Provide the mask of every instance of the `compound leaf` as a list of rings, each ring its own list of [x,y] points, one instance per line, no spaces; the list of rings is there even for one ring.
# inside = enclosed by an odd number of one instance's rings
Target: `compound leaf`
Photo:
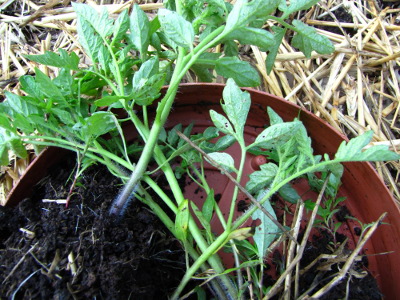
[[[272,163],[266,163],[268,164],[261,165],[259,171],[256,171],[249,175],[250,180],[248,181],[246,185],[246,189],[251,193],[256,193],[263,189],[268,187],[271,184],[278,172],[278,167],[276,164]]]

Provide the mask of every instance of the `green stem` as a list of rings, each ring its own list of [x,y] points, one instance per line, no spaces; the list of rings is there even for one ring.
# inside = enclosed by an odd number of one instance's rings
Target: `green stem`
[[[293,31],[298,32],[298,29],[292,25],[291,25],[283,20],[285,19],[281,17],[269,16],[268,15],[268,19],[274,20],[276,21],[287,28],[288,28]]]
[[[79,144],[67,141],[62,139],[44,136],[21,136],[25,140],[29,140],[29,144],[45,146],[60,147],[68,150],[75,151],[79,148],[81,152],[85,148],[85,144]],[[128,162],[122,159],[116,155],[106,150],[92,147],[89,147],[88,150],[93,153],[104,155],[123,167],[129,169],[127,170],[132,170],[132,165]],[[43,141],[39,141],[36,139],[42,139],[50,141],[50,142]]]
[[[224,37],[218,35],[223,31],[223,27],[221,27],[204,40],[200,50],[196,51],[199,47],[197,47],[193,52],[188,54],[184,57],[184,49],[180,47],[176,67],[173,74],[170,85],[165,96],[161,101],[157,109],[157,113],[141,156],[129,180],[122,191],[114,202],[109,213],[118,214],[118,211],[123,208],[132,191],[136,186],[146,170],[149,162],[153,155],[153,151],[158,139],[159,134],[165,123],[167,118],[168,117],[178,89],[180,81],[202,52],[209,48],[209,47]]]
[[[164,224],[176,238],[174,221],[172,221],[164,211],[152,198],[146,191],[143,191],[145,198],[141,200],[141,197],[137,197],[143,202],[151,208],[153,212],[157,215]],[[199,257],[198,253],[195,249],[190,243],[186,243],[185,248],[188,253],[195,262]],[[217,284],[215,281],[212,281],[211,284],[214,290],[220,297],[221,300],[225,292]],[[209,269],[209,267],[205,262],[201,267],[202,271],[205,271]],[[164,199],[163,193],[166,196],[160,188],[155,184],[155,185],[160,193],[159,195]]]
[[[236,204],[237,197],[239,190],[237,186],[235,184],[235,186],[232,198],[231,203],[230,211],[227,223],[227,229],[228,231],[231,227],[233,220]],[[241,149],[241,153],[240,164],[236,180],[240,183],[242,176],[245,162],[246,158],[246,149],[245,145],[244,140],[242,141],[238,141],[239,144]]]
[[[103,41],[106,45],[108,50],[111,55],[113,62],[116,71],[117,77],[116,79],[119,87],[119,93],[121,93],[116,95],[119,95],[123,96],[125,95],[124,88],[124,84],[123,79],[120,72],[119,67],[115,54],[112,49],[110,45],[104,37],[102,37]]]
[[[181,281],[178,287],[173,294],[172,299],[178,299],[179,296],[183,289],[190,280],[195,273],[209,258],[211,256],[220,249],[221,245],[224,245],[228,240],[230,232],[225,230],[215,241],[215,242],[210,245],[206,251],[202,251],[202,253],[200,256],[192,265],[187,271]],[[236,296],[236,290],[230,290],[229,292],[231,296]]]
[[[203,162],[201,162],[202,166],[201,165],[202,172],[200,173],[197,169],[193,167],[193,170],[200,179],[201,179],[202,185],[207,195],[211,192],[211,188],[209,187],[208,183],[205,178],[204,175]],[[215,212],[224,230],[225,230],[227,226],[225,218],[223,214],[220,209],[220,207],[216,204],[214,207]]]
[[[212,255],[225,244],[228,240],[230,234],[244,224],[258,208],[257,207],[253,207],[248,210],[233,223],[230,230],[226,230],[204,251],[197,261],[189,268],[176,291],[174,295],[179,295],[180,292],[204,261],[206,261],[208,256]],[[325,166],[332,164],[343,162],[338,160],[331,160],[329,161],[325,161],[313,166],[308,167],[297,173],[292,175],[278,183],[261,199],[260,204],[262,204],[268,199],[283,186],[293,180],[305,174],[313,172]]]
[[[339,160],[330,160],[328,161],[324,161],[312,166],[306,168],[276,183],[276,185],[272,186],[266,195],[258,202],[262,205],[266,201],[274,194],[280,190],[283,186],[289,183],[293,180],[299,177],[308,173],[312,173],[326,166],[333,164],[341,163],[345,161]],[[232,230],[239,228],[246,220],[250,218],[253,213],[259,208],[253,207],[248,210],[235,221],[232,227]]]
[[[149,128],[148,118],[147,107],[148,106],[143,106],[142,109],[143,118],[143,122],[145,127]]]
[[[87,73],[90,74],[90,73],[94,74],[98,76],[107,82],[107,83],[111,88],[116,95],[119,95],[118,89],[116,87],[113,82],[103,75],[98,72],[89,70],[86,70],[82,69],[82,71]]]
[[[156,194],[162,199],[164,203],[166,203],[173,213],[176,214],[178,210],[177,206],[172,201],[159,186],[157,183],[148,176],[144,176],[143,179]]]

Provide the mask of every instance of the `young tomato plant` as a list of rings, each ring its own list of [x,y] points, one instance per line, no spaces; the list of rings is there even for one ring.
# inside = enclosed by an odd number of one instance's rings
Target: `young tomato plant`
[[[317,0],[292,0],[289,4],[280,0],[237,0],[234,5],[222,0],[194,1],[169,0],[151,21],[136,3],[130,14],[125,10],[114,21],[105,9],[98,12],[89,6],[77,3],[73,4],[78,20],[77,27],[80,44],[91,61],[89,68],[80,68],[78,55],[60,49],[58,54],[50,52],[40,55],[26,55],[28,59],[38,63],[59,68],[57,76],[51,79],[37,68],[34,75],[21,76],[20,83],[24,96],[6,93],[7,100],[0,104],[0,156],[2,164],[7,164],[9,149],[22,157],[26,156],[25,144],[33,144],[37,150],[46,146],[62,147],[76,152],[81,166],[87,166],[94,162],[103,164],[126,184],[110,208],[110,215],[122,216],[129,202],[136,198],[147,204],[182,244],[186,250],[188,269],[172,298],[178,298],[186,284],[197,272],[213,269],[216,278],[211,283],[213,292],[221,299],[235,299],[243,285],[240,270],[244,263],[236,255],[237,285],[232,281],[216,252],[227,244],[236,250],[235,241],[253,236],[258,253],[258,260],[262,261],[271,243],[281,234],[288,234],[283,226],[278,223],[269,200],[274,193],[289,195],[292,191],[289,183],[296,178],[317,172],[331,173],[340,178],[340,163],[348,161],[386,160],[399,159],[397,155],[382,146],[376,146],[362,152],[362,148],[372,139],[372,132],[367,133],[341,146],[334,158],[314,156],[305,128],[299,120],[285,123],[274,111],[268,110],[271,123],[251,144],[246,144],[243,131],[251,104],[249,93],[240,90],[240,86],[257,86],[261,83],[257,72],[249,63],[238,59],[238,44],[257,46],[268,53],[266,60],[267,70],[271,70],[281,42],[288,29],[294,33],[291,43],[309,58],[312,50],[322,54],[332,53],[334,48],[330,41],[299,20],[289,21],[293,13],[310,8]],[[185,128],[184,136],[190,137],[189,142],[179,138],[180,127],[167,133],[164,126],[171,110],[181,80],[190,69],[203,81],[213,81],[212,69],[219,75],[229,79],[223,93],[223,115],[211,110],[210,116],[215,126],[199,134],[191,135],[191,128]],[[246,152],[267,154],[271,160],[250,176],[245,189],[254,204],[238,218],[234,219],[234,203],[241,187],[237,184],[227,219],[221,213],[203,171],[204,159],[217,166],[235,182],[241,182]],[[189,199],[185,199],[177,178],[185,174],[192,178],[208,195],[203,207],[199,208]],[[161,172],[169,184],[173,197],[168,196],[151,176],[152,172]],[[241,150],[238,169],[233,165],[234,158],[222,151],[236,142]],[[141,143],[128,144],[123,127],[132,123]],[[212,214],[216,214],[225,228],[222,234],[216,237],[209,225]],[[152,189],[173,213],[173,219],[147,193],[148,188]],[[241,228],[250,217],[262,220],[254,233],[252,228]],[[156,109],[154,119],[149,119],[148,108],[152,104]],[[208,51],[217,45],[223,45],[221,54]],[[179,156],[181,165],[176,169],[171,163]],[[267,20],[276,23],[272,28],[263,28]],[[160,98],[161,87],[168,84],[167,92]],[[204,228],[199,227],[190,211],[194,213]],[[148,166],[151,161],[159,166],[151,171]],[[273,235],[266,235],[264,229],[272,228]]]

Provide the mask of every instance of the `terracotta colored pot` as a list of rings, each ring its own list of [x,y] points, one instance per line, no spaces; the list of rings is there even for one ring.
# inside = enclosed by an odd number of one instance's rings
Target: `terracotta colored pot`
[[[346,205],[352,215],[361,221],[367,223],[377,220],[382,213],[388,212],[387,218],[383,221],[390,224],[380,226],[371,239],[364,250],[366,254],[392,253],[368,257],[370,271],[376,278],[383,293],[387,299],[394,299],[400,295],[400,286],[395,278],[400,278],[400,211],[392,196],[373,168],[369,163],[346,163],[339,196],[347,197]],[[248,89],[251,95],[252,103],[245,132],[247,143],[251,143],[268,122],[266,111],[268,105],[286,121],[290,121],[297,117],[304,123],[313,142],[313,147],[316,153],[321,154],[326,153],[331,154],[335,153],[341,142],[346,138],[321,119],[295,105],[275,96],[254,90]],[[221,112],[220,102],[224,85],[220,84],[183,84],[179,89],[174,107],[167,123],[169,129],[180,122],[184,127],[193,122],[195,126],[193,132],[200,132],[212,125],[209,115],[210,108]],[[36,169],[43,173],[61,157],[63,152],[59,150],[47,150],[33,162],[25,175],[9,197],[9,203],[14,204],[23,199],[31,186],[44,175],[42,174],[36,180],[32,179],[32,175]],[[221,196],[219,202],[220,206],[229,205],[232,193],[233,184],[215,168],[207,166],[207,178],[216,194]],[[186,197],[195,201],[201,205],[206,197],[192,184],[185,188]],[[248,175],[258,168],[257,158],[248,155],[242,183],[245,184]],[[214,217],[212,221],[213,229],[217,232],[221,230],[221,226]],[[350,220],[346,227],[352,234],[352,225]],[[234,145],[228,152],[234,153],[236,149]],[[244,196],[239,194],[239,200]],[[302,188],[300,184],[300,194]]]

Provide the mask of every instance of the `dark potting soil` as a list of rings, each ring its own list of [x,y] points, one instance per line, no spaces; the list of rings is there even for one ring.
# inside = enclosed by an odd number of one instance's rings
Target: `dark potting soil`
[[[298,296],[302,295],[306,293],[311,295],[318,291],[331,281],[341,270],[352,251],[348,246],[348,236],[340,233],[336,232],[335,237],[328,230],[321,228],[318,229],[314,228],[312,232],[312,236],[308,241],[302,257],[300,261],[300,273],[298,281]],[[353,263],[348,274],[335,286],[318,299],[328,300],[333,299],[347,299],[380,300],[385,296],[381,293],[376,280],[368,271],[368,258],[361,253]],[[284,259],[280,251],[276,250],[271,256],[269,268],[277,269],[282,263]],[[335,215],[335,219],[339,222],[345,223],[348,217],[352,216],[350,212],[346,206],[340,206],[337,213]],[[269,271],[265,279],[264,284],[268,286],[274,284],[277,271],[273,272]],[[284,201],[276,196],[275,203],[276,206],[281,207],[285,206]],[[304,223],[298,238],[298,242],[301,243],[305,230],[305,225]],[[271,299],[282,299],[282,293]],[[353,228],[356,233],[362,230],[358,227]],[[294,284],[292,284],[292,293],[294,293]],[[272,279],[271,274],[275,274]],[[278,216],[278,220],[282,216]]]
[[[343,256],[339,255],[335,255],[330,258],[327,255],[332,253],[332,247],[333,237],[326,231],[321,231],[315,235],[311,239],[307,244],[303,256],[300,262],[300,273],[298,281],[298,296],[305,294],[311,295],[321,289],[333,279],[344,265],[343,261],[337,261],[337,257],[347,257],[351,252],[346,246],[342,252]],[[326,300],[337,299],[349,299],[378,300],[385,299],[381,293],[374,277],[365,270],[369,263],[365,256],[361,261],[356,261],[351,268],[351,276],[347,275],[335,286],[318,299]],[[277,250],[272,254],[271,260],[271,264],[267,265],[269,270],[264,282],[265,286],[270,286],[274,284],[276,276],[271,277],[271,268],[275,268],[282,264],[283,258],[281,252]],[[344,235],[336,234],[336,241],[342,243],[346,238]],[[283,289],[277,294],[271,300],[283,299]],[[292,299],[294,299],[294,284],[292,284]],[[298,239],[302,240],[302,233]],[[316,260],[319,261],[310,267]]]
[[[38,185],[32,197],[23,201],[15,208],[0,208],[0,298],[33,299],[167,299],[179,283],[184,273],[185,267],[184,253],[179,243],[172,237],[154,214],[137,200],[131,203],[122,219],[117,220],[108,216],[108,208],[120,188],[120,182],[101,166],[92,166],[80,179],[68,208],[54,203],[43,203],[42,199],[64,199],[67,195],[72,181],[67,179],[71,176],[75,158],[70,158]],[[351,283],[349,299],[379,299],[383,298],[372,275],[364,276],[363,265],[367,266],[367,261],[361,261],[353,269],[353,277],[346,279],[326,295],[323,299],[340,299],[345,297],[347,282]],[[300,293],[304,292],[313,284],[318,283],[321,287],[337,273],[340,264],[330,264],[331,270],[320,270],[320,263],[300,278]],[[330,248],[332,240],[327,233],[315,237],[307,246],[301,264],[302,269],[321,254],[333,253]],[[72,253],[76,270],[74,271],[68,261],[68,256]],[[19,230],[23,228],[35,234],[33,238]],[[279,264],[279,255],[275,255],[275,269]],[[274,282],[265,282],[268,286]]]
[[[351,276],[346,275],[343,280],[320,298],[325,300],[334,299],[352,299],[375,300],[383,299],[383,295],[381,294],[374,277],[365,270],[368,265],[368,261],[365,256],[359,261],[355,262],[351,268]],[[315,286],[314,292],[321,288],[333,279],[338,273],[343,266],[345,262],[337,262],[333,259],[325,258],[327,259],[320,259],[319,264],[317,264],[302,276],[299,284],[302,288],[299,293],[305,292],[310,287]],[[331,234],[326,231],[321,231],[319,235],[314,235],[312,239],[307,246],[302,260],[300,266],[302,269],[309,265],[323,253],[332,253],[332,248],[333,238]],[[343,243],[347,237],[341,234],[336,234],[336,242]],[[341,253],[345,256],[349,256],[351,252],[346,246]]]
[[[32,197],[23,201],[17,208],[0,208],[0,298],[37,299],[167,299],[177,286],[184,273],[185,267],[184,253],[176,239],[172,237],[154,214],[138,201],[134,201],[120,220],[108,217],[108,207],[120,188],[120,182],[102,167],[96,166],[89,168],[81,178],[67,210],[63,204],[43,203],[41,199],[65,199],[71,184],[68,180],[74,166],[74,158],[58,169],[38,185]],[[23,233],[20,228],[28,230],[34,234],[33,238]],[[68,261],[69,254],[74,263],[75,271]]]

